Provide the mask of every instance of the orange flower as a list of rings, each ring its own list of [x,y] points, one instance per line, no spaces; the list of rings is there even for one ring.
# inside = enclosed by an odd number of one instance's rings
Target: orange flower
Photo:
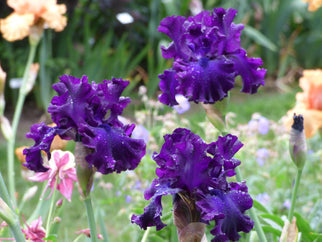
[[[32,31],[32,27],[36,26],[42,30],[47,27],[55,30],[56,31],[62,31],[65,27],[67,23],[67,18],[61,14],[66,13],[66,6],[63,4],[57,4],[56,0],[8,0],[7,2],[10,7],[14,9],[14,12],[5,19],[0,19],[0,30],[2,33],[4,38],[10,41],[20,40],[30,35]]]
[[[302,114],[304,118],[304,128],[306,137],[309,138],[313,136],[322,126],[322,69],[318,69],[316,70],[307,70],[303,71],[303,76],[300,80],[299,84],[303,91],[302,93],[297,93],[296,98],[297,101],[295,107],[289,111],[285,122],[288,127],[290,127],[292,118],[294,113],[298,114]]]
[[[309,4],[308,9],[310,11],[315,11],[320,7],[322,6],[322,0],[301,0],[304,2]]]

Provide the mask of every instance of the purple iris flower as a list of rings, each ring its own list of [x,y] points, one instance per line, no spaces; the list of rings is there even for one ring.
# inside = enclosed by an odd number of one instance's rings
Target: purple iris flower
[[[186,18],[182,16],[173,16],[164,18],[157,29],[169,36],[172,40],[168,47],[162,46],[162,56],[167,59],[174,58],[173,68],[165,70],[163,74],[159,75],[160,81],[160,88],[163,93],[159,96],[159,100],[163,103],[167,105],[173,106],[178,104],[175,98],[176,94],[181,94],[191,101],[197,102],[212,103],[221,100],[227,96],[227,92],[234,87],[234,81],[236,76],[241,76],[243,83],[242,92],[253,94],[256,93],[259,86],[264,85],[264,77],[267,70],[258,68],[263,64],[261,58],[248,58],[245,50],[240,47],[240,37],[242,29],[244,28],[242,24],[234,24],[233,20],[238,10],[234,9],[215,8],[212,12],[204,11],[195,16]]]
[[[122,114],[123,110],[130,102],[130,98],[126,97],[121,97],[122,92],[130,82],[119,79],[105,80],[101,83],[97,84],[95,82],[89,83],[85,75],[81,79],[71,76],[65,75],[59,78],[61,81],[53,85],[53,89],[59,94],[52,99],[47,111],[51,114],[52,119],[57,126],[53,127],[49,127],[43,123],[35,124],[31,127],[31,131],[25,137],[34,139],[35,144],[23,152],[26,157],[26,162],[25,166],[31,170],[38,172],[43,172],[47,170],[43,165],[42,150],[47,153],[48,159],[51,156],[50,147],[55,135],[59,135],[62,139],[79,141],[91,151],[85,158],[90,168],[93,166],[100,172],[105,174],[135,169],[145,153],[145,142],[141,139],[132,139],[131,135],[135,125],[125,125],[118,120],[118,116]]]
[[[247,187],[245,183],[228,182],[226,178],[231,177],[235,175],[235,169],[241,162],[233,157],[236,152],[242,147],[242,143],[234,136],[229,134],[224,137],[219,137],[218,141],[207,144],[197,135],[186,129],[178,128],[170,135],[164,135],[165,142],[159,154],[155,153],[153,157],[158,166],[156,172],[158,178],[154,179],[150,187],[146,190],[144,195],[146,200],[151,199],[150,203],[144,210],[143,215],[133,215],[131,221],[137,224],[143,229],[154,225],[158,231],[166,226],[161,220],[162,211],[161,198],[165,195],[174,195],[174,201],[179,197],[184,198],[191,209],[188,214],[197,214],[191,222],[203,222],[207,224],[211,221],[215,221],[215,226],[211,232],[215,236],[213,241],[221,241],[238,240],[240,237],[238,231],[249,232],[253,227],[253,222],[248,216],[244,214],[246,210],[250,209],[253,203],[252,199],[247,192]]]

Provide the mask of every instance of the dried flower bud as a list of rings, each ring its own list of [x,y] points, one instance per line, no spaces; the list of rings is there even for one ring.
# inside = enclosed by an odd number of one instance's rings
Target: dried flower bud
[[[5,102],[4,93],[6,78],[6,72],[4,72],[0,64],[0,115],[3,115],[4,110],[5,106]]]
[[[2,133],[6,140],[10,140],[12,137],[12,128],[8,119],[4,116],[0,116],[0,124]]]
[[[297,167],[298,169],[302,169],[304,166],[306,159],[306,155],[307,151],[306,142],[303,122],[304,124],[304,119],[302,115],[298,115],[294,114],[293,119],[293,124],[290,133],[290,139],[289,144],[290,154],[293,161]]]
[[[189,201],[189,199],[182,193],[178,193],[181,195],[174,195],[173,208],[173,213],[174,223],[177,228],[177,230],[179,241],[186,241],[190,242],[195,241],[204,241],[205,237],[205,230],[206,224],[200,222],[200,212],[197,211],[193,202]]]
[[[298,241],[298,229],[296,223],[296,217],[293,217],[291,224],[287,219],[284,224],[284,225],[280,239],[281,242],[296,241]]]
[[[1,95],[3,94],[6,80],[6,72],[4,72],[0,64],[0,95]]]
[[[35,81],[37,77],[39,69],[39,64],[37,63],[33,63],[30,68],[29,73],[28,79],[26,85],[26,93],[29,93],[32,89],[35,83]]]
[[[202,107],[205,109],[208,120],[212,123],[213,126],[221,132],[224,131],[225,127],[225,124],[222,115],[219,110],[217,110],[214,106],[214,105],[209,104],[205,104],[201,103]]]
[[[38,186],[33,186],[31,187],[30,187],[24,195],[22,201],[25,202],[31,199],[36,193],[38,189]]]

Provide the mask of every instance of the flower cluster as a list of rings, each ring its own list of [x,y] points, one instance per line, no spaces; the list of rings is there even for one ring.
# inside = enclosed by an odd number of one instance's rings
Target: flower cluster
[[[226,10],[222,8],[218,8],[210,12],[204,11],[195,16],[186,18],[182,16],[177,16],[167,17],[161,21],[158,30],[166,34],[173,40],[168,47],[162,46],[162,54],[165,59],[174,58],[173,67],[167,70],[160,76],[160,88],[163,93],[160,95],[159,100],[163,103],[171,106],[178,105],[175,97],[178,93],[195,102],[214,103],[222,99],[227,96],[227,92],[234,87],[234,83],[235,77],[240,75],[243,81],[243,86],[241,91],[247,93],[256,93],[259,86],[264,85],[264,77],[267,70],[258,68],[263,64],[261,58],[248,58],[245,50],[240,47],[240,37],[243,24],[235,24],[232,22],[238,10],[230,9]]]
[[[161,229],[166,225],[161,220],[162,211],[161,198],[165,195],[178,195],[188,201],[189,207],[196,210],[199,215],[199,221],[190,221],[207,223],[214,220],[216,225],[211,232],[215,237],[215,241],[239,240],[239,231],[248,232],[253,228],[253,221],[243,213],[252,207],[252,200],[250,196],[247,192],[247,187],[245,183],[228,182],[227,178],[235,175],[235,169],[241,162],[233,157],[236,152],[242,147],[242,143],[234,135],[228,135],[224,137],[219,137],[218,141],[207,144],[197,135],[186,129],[178,128],[171,135],[164,135],[165,142],[159,154],[154,153],[153,158],[156,162],[158,166],[156,173],[159,178],[154,180],[149,188],[146,190],[144,195],[147,200],[151,199],[150,203],[144,210],[143,215],[132,215],[132,223],[138,224],[143,230],[150,226],[156,226],[157,231]]]
[[[104,80],[102,83],[97,84],[93,81],[90,85],[85,75],[81,79],[71,76],[65,75],[60,78],[61,81],[53,85],[53,89],[59,94],[52,99],[48,110],[52,119],[57,126],[53,127],[49,127],[43,123],[35,124],[31,127],[31,132],[25,136],[34,139],[35,144],[23,152],[26,157],[26,162],[25,166],[31,170],[38,172],[44,172],[49,169],[43,165],[43,159],[41,154],[41,150],[45,151],[49,159],[51,155],[50,151],[50,147],[55,135],[59,135],[62,139],[78,141],[91,151],[86,157],[86,161],[89,167],[95,167],[97,171],[106,174],[114,172],[119,172],[136,168],[145,153],[145,144],[143,140],[131,139],[131,135],[135,125],[124,125],[117,117],[122,114],[123,110],[131,100],[127,97],[121,97],[122,92],[129,82],[121,79]]]
[[[10,7],[14,9],[14,12],[12,13],[5,19],[0,20],[0,30],[2,33],[4,38],[10,41],[20,40],[26,37],[32,33],[32,27],[37,26],[41,28],[48,27],[53,29],[56,31],[62,31],[65,27],[67,23],[67,18],[61,14],[66,13],[66,6],[63,4],[57,4],[57,0],[8,0],[7,2]]]

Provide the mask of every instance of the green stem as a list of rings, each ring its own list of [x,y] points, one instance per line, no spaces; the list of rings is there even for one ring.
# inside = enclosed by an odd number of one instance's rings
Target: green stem
[[[9,227],[14,236],[15,240],[15,241],[19,242],[23,242],[26,241],[24,236],[21,230],[19,223],[19,221],[18,221],[13,225],[9,225]]]
[[[90,194],[85,198],[85,200],[84,201],[87,213],[87,216],[90,230],[91,240],[92,242],[96,242],[97,240],[97,233],[95,220],[94,215],[91,199]]]
[[[9,195],[8,191],[2,176],[1,171],[0,174],[0,196],[11,209],[13,209],[11,201]]]
[[[250,216],[254,222],[255,226],[255,229],[259,238],[259,241],[262,242],[267,242],[267,240],[265,236],[264,232],[262,228],[257,215],[253,207],[248,210]],[[237,167],[235,168],[236,174],[236,178],[239,183],[240,181],[241,183],[242,179],[241,173],[239,167]]]
[[[292,221],[292,220],[294,212],[296,199],[300,181],[302,173],[302,169],[298,169],[296,177],[295,184],[293,189],[291,205],[288,216],[288,219],[291,223]]]
[[[0,218],[4,220],[8,225],[10,230],[14,236],[16,241],[20,242],[21,241],[25,241],[24,235],[23,235],[21,230],[19,221],[18,217],[14,212],[2,198],[0,198]]]
[[[146,242],[150,231],[151,229],[151,227],[148,227],[143,236],[141,242]]]
[[[55,196],[57,188],[57,186],[59,178],[56,178],[55,184],[51,200],[50,208],[48,214],[46,226],[46,230],[47,236],[50,234],[51,218],[53,213],[55,200]]]
[[[17,130],[22,111],[25,98],[27,94],[27,90],[26,90],[31,64],[33,63],[36,51],[37,44],[33,44],[35,45],[30,45],[30,49],[28,58],[25,70],[23,77],[22,84],[20,88],[19,93],[18,99],[13,118],[12,125],[12,136],[8,141],[7,151],[8,157],[8,179],[9,193],[12,200],[12,202],[14,206],[16,205],[15,192],[15,183],[14,160],[14,153],[16,137]]]

